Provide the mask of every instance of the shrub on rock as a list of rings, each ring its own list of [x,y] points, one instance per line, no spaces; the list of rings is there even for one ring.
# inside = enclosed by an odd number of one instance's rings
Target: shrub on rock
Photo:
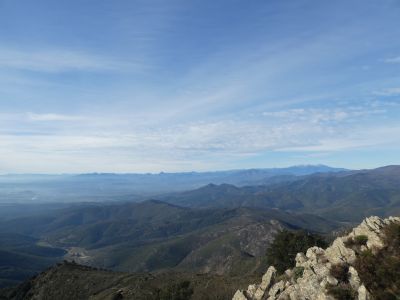
[[[296,254],[300,252],[305,253],[309,247],[317,246],[323,248],[327,247],[327,242],[321,236],[303,231],[294,232],[286,230],[282,230],[281,232],[277,234],[273,242],[270,246],[267,251],[267,261],[269,265],[273,265],[277,269],[278,273],[283,273],[287,269],[294,267]]]

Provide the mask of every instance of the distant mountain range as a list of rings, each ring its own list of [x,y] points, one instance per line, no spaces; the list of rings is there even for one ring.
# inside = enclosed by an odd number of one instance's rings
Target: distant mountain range
[[[158,194],[152,197],[132,198],[128,192],[125,197],[112,195],[121,189],[125,192],[132,189],[130,179],[146,175],[90,174],[53,178],[45,182],[38,179],[28,184],[48,191],[52,189],[59,195],[65,193],[71,198],[73,187],[77,188],[76,195],[82,196],[74,200],[91,199],[83,196],[94,188],[92,196],[98,201],[108,199],[114,202],[2,204],[0,212],[0,285],[6,286],[20,281],[63,259],[74,260],[83,264],[120,271],[139,272],[189,272],[213,274],[228,276],[260,274],[266,266],[265,251],[280,229],[299,229],[326,234],[353,224],[370,215],[388,216],[400,214],[400,166],[388,166],[372,170],[349,171],[336,169],[325,172],[314,172],[318,170],[331,170],[324,167],[295,167],[290,175],[281,170],[268,177],[267,173],[273,171],[249,170],[221,172],[225,177],[214,175],[215,182],[191,190]],[[252,181],[252,185],[218,183],[217,178],[243,179],[242,183]],[[185,178],[182,174],[147,175],[154,178],[174,178]],[[25,179],[18,187],[14,178],[10,184],[17,190],[27,191]],[[102,191],[105,196],[99,199],[95,197]],[[136,201],[149,198],[153,200]],[[312,170],[312,174],[303,174]],[[7,184],[1,183],[3,189]],[[197,179],[190,182],[201,182]]]
[[[287,211],[317,214],[325,218],[337,221],[356,222],[370,215],[388,216],[400,214],[400,166],[388,166],[371,170],[364,170],[358,171],[322,173],[299,177],[295,180],[267,185],[238,187],[227,184],[216,185],[212,184],[190,191],[159,197],[164,201],[182,206],[199,208],[222,207],[228,208],[233,207],[276,208]]]
[[[149,197],[164,193],[183,191],[197,188],[211,183],[216,184],[226,183],[238,186],[253,185],[262,185],[290,181],[300,176],[320,173],[341,172],[347,170],[339,168],[334,168],[322,165],[296,166],[285,168],[259,169],[237,170],[209,172],[164,173],[154,174],[129,174],[99,173],[68,175],[38,175],[34,174],[6,175],[0,175],[0,203],[65,202],[104,201],[116,201],[120,200],[139,201],[145,200]]]

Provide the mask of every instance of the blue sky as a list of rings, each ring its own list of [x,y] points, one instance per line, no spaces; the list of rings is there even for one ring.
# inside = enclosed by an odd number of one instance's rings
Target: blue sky
[[[400,4],[397,0],[290,1],[286,0],[232,0],[106,1],[0,0],[0,173],[15,172],[57,173],[62,172],[146,172],[208,170],[263,167],[278,167],[299,164],[325,164],[353,168],[367,168],[400,163]]]

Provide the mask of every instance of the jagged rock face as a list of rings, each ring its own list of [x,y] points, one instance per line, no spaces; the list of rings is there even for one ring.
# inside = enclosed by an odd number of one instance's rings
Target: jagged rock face
[[[355,262],[356,254],[354,250],[346,246],[347,241],[358,236],[364,236],[368,238],[367,243],[361,247],[375,251],[384,246],[383,237],[383,228],[387,225],[393,222],[400,222],[400,218],[392,217],[386,219],[382,219],[378,217],[371,217],[366,219],[346,236],[337,238],[326,250],[316,247],[312,247],[307,250],[306,254],[298,253],[296,257],[296,268],[285,272],[285,278],[280,280],[276,280],[276,272],[275,268],[271,266],[263,277],[261,284],[257,285],[250,285],[246,291],[237,291],[232,299],[237,300],[260,300],[264,299],[271,300],[301,300],[305,299],[312,300],[330,300],[335,298],[328,294],[327,287],[339,285],[339,281],[331,275],[331,270],[332,266],[340,264],[349,265],[347,273],[348,279],[348,283],[354,291],[357,291],[359,300],[365,300],[372,299],[368,291],[361,281],[355,268],[350,265]],[[302,270],[302,275],[295,279],[295,270]]]
[[[362,222],[358,227],[354,228],[352,232],[347,236],[353,238],[356,236],[364,235],[368,237],[367,248],[372,249],[379,249],[383,247],[383,242],[381,236],[381,231],[384,226],[389,224],[392,222],[398,222],[400,218],[396,217],[390,217],[386,219],[382,219],[378,217],[369,217]]]
[[[325,255],[326,257],[330,262],[335,264],[340,263],[348,263],[350,264],[354,262],[356,258],[356,256],[355,252],[351,249],[347,248],[344,243],[346,239],[339,237],[333,242],[332,246],[328,247],[325,251]]]
[[[234,300],[251,299],[262,299],[265,293],[265,291],[269,289],[275,280],[276,275],[277,271],[273,266],[270,266],[267,271],[262,278],[261,284],[257,285],[249,285],[248,289],[244,292],[238,291],[235,294],[233,298]]]

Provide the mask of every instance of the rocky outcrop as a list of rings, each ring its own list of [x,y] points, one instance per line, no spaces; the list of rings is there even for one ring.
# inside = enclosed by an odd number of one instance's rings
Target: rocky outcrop
[[[365,300],[372,299],[368,291],[361,281],[357,271],[352,265],[356,259],[356,252],[354,246],[355,241],[363,241],[356,245],[362,250],[367,250],[376,251],[380,249],[384,246],[383,233],[383,228],[387,225],[393,222],[400,222],[400,218],[396,217],[391,217],[386,219],[382,219],[378,217],[371,217],[366,219],[346,236],[337,238],[326,250],[316,247],[309,248],[305,254],[299,252],[296,257],[296,265],[294,269],[288,270],[278,278],[274,266],[269,267],[262,279],[261,283],[257,285],[250,285],[246,291],[237,290],[233,298],[235,300],[260,300],[264,299],[271,300],[301,300],[305,299],[312,300],[325,300],[336,299],[328,292],[328,288],[336,287],[340,287],[343,283],[332,275],[332,269],[338,266],[345,266],[346,277],[348,278],[346,282],[346,288],[351,289],[359,300]]]

